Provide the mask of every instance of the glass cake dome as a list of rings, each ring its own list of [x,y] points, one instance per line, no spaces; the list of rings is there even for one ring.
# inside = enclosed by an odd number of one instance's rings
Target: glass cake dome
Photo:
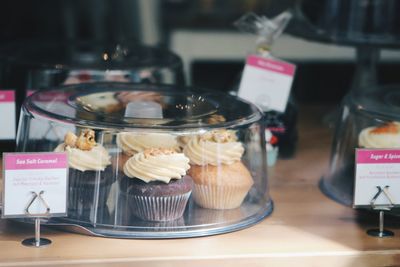
[[[168,238],[202,236],[234,231],[255,224],[271,213],[272,203],[268,190],[263,115],[257,107],[234,96],[192,88],[180,88],[176,86],[117,83],[86,83],[39,91],[28,97],[22,108],[17,140],[17,151],[65,151],[69,157],[68,217],[49,219],[45,223],[69,230],[100,236],[128,238]]]
[[[355,170],[355,148],[383,149],[388,148],[400,148],[400,85],[388,85],[384,86],[375,86],[363,88],[363,90],[354,90],[345,97],[339,122],[334,138],[329,170],[321,181],[321,189],[328,195],[337,201],[347,205],[352,205],[353,201]],[[398,214],[398,209],[393,209],[391,212]]]

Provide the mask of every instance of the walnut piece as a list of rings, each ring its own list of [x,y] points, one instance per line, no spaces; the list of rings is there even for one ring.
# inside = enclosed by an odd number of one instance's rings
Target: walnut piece
[[[209,141],[219,143],[226,143],[238,141],[234,131],[224,130],[214,130],[206,133],[199,138],[204,141]]]
[[[64,144],[73,148],[76,146],[77,139],[78,139],[76,135],[74,133],[70,132],[69,132],[65,135],[64,140]]]
[[[89,129],[82,130],[76,142],[76,147],[82,150],[91,150],[96,144],[95,137],[95,133],[94,131]]]
[[[165,155],[169,155],[177,153],[176,151],[172,149],[162,148],[147,148],[149,149],[145,149],[143,152],[146,158],[150,157],[151,156]]]

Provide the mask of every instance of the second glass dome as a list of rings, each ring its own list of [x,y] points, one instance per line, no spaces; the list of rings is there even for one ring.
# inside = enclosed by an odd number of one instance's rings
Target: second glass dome
[[[70,162],[68,216],[64,218],[50,219],[47,223],[101,236],[131,238],[167,238],[201,236],[228,232],[247,227],[261,220],[272,211],[272,202],[268,192],[263,115],[256,107],[233,96],[188,88],[178,88],[173,86],[105,83],[92,83],[61,87],[55,90],[45,90],[34,93],[24,102],[17,140],[17,151],[64,151],[68,153]],[[39,127],[47,131],[36,131]]]
[[[349,205],[353,203],[354,182],[355,170],[355,148],[381,149],[400,148],[400,85],[392,85],[390,86],[380,86],[365,88],[359,92],[355,91],[350,93],[344,100],[340,120],[337,126],[331,154],[330,165],[328,172],[323,178],[321,182],[322,190],[328,195],[334,199],[344,204]]]

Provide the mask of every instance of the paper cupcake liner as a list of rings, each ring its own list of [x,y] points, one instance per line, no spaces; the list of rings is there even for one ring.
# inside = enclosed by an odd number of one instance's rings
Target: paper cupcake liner
[[[239,207],[243,201],[248,192],[249,188],[247,186],[243,187],[223,186],[203,185],[195,184],[193,194],[195,202],[200,206],[204,208],[213,209],[234,209]]]
[[[140,196],[131,196],[131,209],[133,214],[137,217],[143,220],[152,221],[168,221],[178,219],[182,216],[191,193],[189,192],[184,194],[175,196],[154,197]]]

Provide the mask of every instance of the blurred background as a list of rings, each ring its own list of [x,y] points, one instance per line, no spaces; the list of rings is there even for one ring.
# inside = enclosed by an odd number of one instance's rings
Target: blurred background
[[[246,12],[254,12],[260,15],[274,16],[294,5],[297,0],[86,0],[40,0],[14,0],[2,2],[0,21],[0,41],[3,45],[13,41],[30,40],[69,40],[73,39],[107,41],[135,40],[141,44],[161,46],[169,49],[181,56],[184,64],[187,83],[217,90],[230,91],[238,82],[246,55],[254,50],[255,37],[237,32],[232,23]],[[344,47],[333,44],[322,44],[284,34],[273,47],[274,55],[298,64],[298,69],[293,88],[295,98],[301,102],[338,102],[350,86],[354,72],[355,51],[353,47]],[[398,73],[400,57],[396,51],[383,52],[379,70],[380,83],[392,83],[400,81]],[[296,27],[296,21],[292,20],[287,32]]]

